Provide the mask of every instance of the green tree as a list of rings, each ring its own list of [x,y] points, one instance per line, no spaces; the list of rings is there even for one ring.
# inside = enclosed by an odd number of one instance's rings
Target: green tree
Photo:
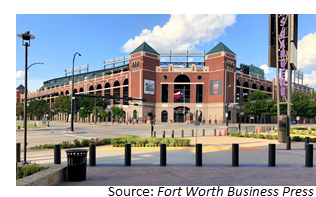
[[[105,118],[105,124],[107,121],[107,117],[111,116],[110,115],[110,113],[105,111],[106,110],[100,110],[100,117]]]
[[[247,115],[252,116],[259,115],[260,117],[259,121],[260,121],[261,124],[262,116],[265,115],[272,115],[276,114],[276,109],[273,104],[277,103],[273,100],[273,102],[257,102],[260,101],[264,101],[271,100],[271,98],[267,93],[259,91],[254,91],[254,92],[250,94],[248,98],[248,102],[255,101],[257,101],[255,103],[245,104],[244,103],[244,107],[243,112]]]
[[[88,113],[89,115],[88,111],[85,106],[84,106],[80,108],[79,111],[79,117],[84,119],[84,123],[85,122],[85,118],[88,117]]]
[[[43,100],[35,100],[27,102],[29,103],[28,110],[29,115],[34,116],[36,116],[38,120],[42,116],[47,112],[49,112],[49,103],[47,101]]]
[[[290,108],[293,108],[293,111],[291,109],[291,114],[293,113],[293,116],[303,116],[307,117],[308,115],[309,108],[311,103],[310,99],[308,95],[305,95],[297,92],[292,94],[292,102],[293,106]]]
[[[124,109],[117,106],[113,105],[111,108],[111,109],[113,116],[121,118],[122,116],[123,118],[124,111],[122,110]]]
[[[68,122],[68,118],[70,113],[71,113],[71,97],[67,95],[59,95],[55,100],[53,106],[53,107],[54,112],[62,113],[66,114],[67,120],[66,118],[66,122]]]
[[[24,104],[22,103],[17,103],[16,106],[16,114],[19,118],[21,116],[23,120],[24,112]]]

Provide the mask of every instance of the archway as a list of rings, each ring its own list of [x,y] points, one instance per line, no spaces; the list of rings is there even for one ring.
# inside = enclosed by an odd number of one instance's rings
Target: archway
[[[168,122],[168,112],[165,110],[164,109],[161,113],[161,122]]]
[[[74,94],[77,94],[77,89],[74,89]]]
[[[102,87],[101,84],[98,84],[96,90],[96,95],[97,95],[101,96],[102,94],[102,89],[101,91]]]
[[[133,112],[133,116],[134,122],[137,118],[137,111],[135,109]]]
[[[249,88],[249,84],[246,80],[243,84],[243,88],[244,86],[243,91],[243,102],[248,102],[249,91],[250,90],[245,88]]]
[[[67,89],[65,95],[69,95],[69,91]],[[76,90],[75,88],[74,92]],[[75,95],[75,92],[74,93]]]
[[[183,107],[184,106],[177,106],[179,107],[175,107],[174,110],[174,122],[185,122],[186,117],[185,117],[187,113],[190,109],[191,108],[185,107],[185,111]]]
[[[127,87],[123,87],[123,97],[128,97],[128,79],[126,78],[123,83],[124,84],[122,85]],[[128,102],[128,100],[124,99],[123,102]]]
[[[84,93],[84,90],[82,86],[79,91],[79,93]]]
[[[91,85],[89,88],[89,93],[90,95],[94,95],[94,87]]]
[[[237,86],[240,86],[240,82],[237,78],[236,83],[236,102],[239,103],[240,101],[240,88]]]
[[[260,87],[261,92],[262,91],[264,91],[264,86],[262,84]]]
[[[63,91],[61,91],[60,95],[64,95]]]
[[[120,97],[120,89],[119,85],[120,87],[120,82],[119,81],[115,81],[113,87],[114,87],[113,92],[113,96],[116,97]],[[114,99],[114,104],[120,104],[120,99]]]
[[[250,93],[254,92],[257,88],[257,86],[254,82],[252,85],[252,89],[255,89],[250,91],[252,92]]]
[[[110,96],[111,92],[111,88],[110,90],[111,86],[109,82],[106,82],[104,88],[105,88],[104,92],[104,96]],[[106,99],[106,104],[109,105],[110,105],[110,99]]]
[[[183,97],[178,98],[174,98],[174,103],[183,103],[185,97],[185,103],[190,103],[190,84],[175,84],[174,87],[174,94],[181,91],[185,91],[183,93]],[[175,83],[189,83],[191,81],[189,77],[188,76],[184,74],[179,74],[174,80]]]

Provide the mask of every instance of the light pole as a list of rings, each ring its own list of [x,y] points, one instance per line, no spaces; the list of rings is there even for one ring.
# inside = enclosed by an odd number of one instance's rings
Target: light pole
[[[79,54],[77,55],[81,56],[81,54],[77,52],[74,55],[73,59],[72,72],[72,89],[71,104],[71,131],[73,131],[73,127],[74,115],[74,97],[75,99],[74,94],[74,63],[76,54]]]
[[[228,88],[232,86],[230,85],[227,86],[226,97],[226,126],[228,126],[228,104],[229,106],[228,99]]]
[[[24,163],[26,163],[26,148],[27,144],[26,140],[27,136],[27,121],[26,117],[27,113],[27,68],[28,70],[27,64],[27,60],[28,52],[27,47],[30,46],[30,40],[35,38],[34,36],[30,34],[30,31],[25,32],[27,33],[18,34],[17,36],[21,38],[22,38],[22,45],[25,46],[25,79],[24,96]]]

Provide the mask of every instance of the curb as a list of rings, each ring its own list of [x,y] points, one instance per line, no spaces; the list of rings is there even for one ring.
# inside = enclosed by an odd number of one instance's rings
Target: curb
[[[63,182],[66,178],[67,172],[67,165],[61,164],[55,164],[47,166],[49,167],[49,168],[43,171],[38,172],[24,178],[16,180],[16,186],[49,186],[58,185]]]
[[[230,150],[233,148],[231,147],[203,147],[203,150]],[[132,149],[137,150],[160,150],[160,147],[131,147]],[[191,150],[195,150],[195,147],[167,147],[168,150],[179,150],[184,149]],[[96,150],[125,150],[125,147],[113,147],[111,148],[99,148]],[[268,149],[261,148],[243,147],[239,147],[239,150],[266,150]]]

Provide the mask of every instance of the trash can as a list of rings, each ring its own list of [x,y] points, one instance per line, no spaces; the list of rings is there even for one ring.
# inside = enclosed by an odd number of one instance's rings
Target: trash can
[[[82,181],[86,180],[86,174],[87,158],[87,154],[88,150],[86,149],[78,149],[76,150],[66,150],[67,155],[68,175],[68,180],[71,181]]]

